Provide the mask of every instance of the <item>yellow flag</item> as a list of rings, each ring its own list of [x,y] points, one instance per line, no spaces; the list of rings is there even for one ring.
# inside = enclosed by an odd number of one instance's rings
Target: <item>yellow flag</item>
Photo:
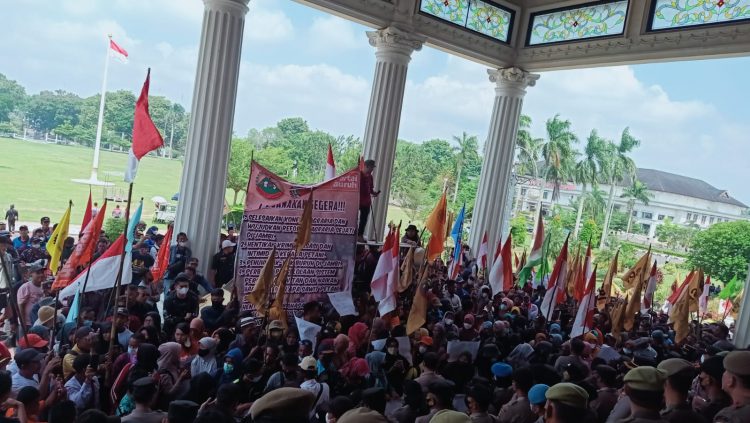
[[[703,270],[699,268],[694,274],[692,279],[687,287],[688,295],[689,312],[699,312],[699,298],[703,291],[704,279],[704,274]]]
[[[258,314],[265,315],[268,307],[268,300],[271,288],[274,281],[274,269],[276,252],[274,247],[269,256],[260,273],[253,289],[245,298],[249,302],[255,306]]]
[[[626,283],[626,289],[628,283],[633,284],[632,292],[630,295],[630,299],[625,309],[624,328],[627,332],[633,329],[636,313],[640,312],[641,306],[641,295],[644,287],[644,283],[649,274],[646,270],[650,261],[650,247],[648,251],[625,276],[629,279]]]
[[[566,291],[568,295],[573,296],[574,294],[576,282],[578,280],[579,274],[581,270],[580,261],[581,260],[580,253],[580,246],[579,246],[576,253],[575,257],[572,262],[568,264],[568,271],[566,285]]]
[[[427,301],[427,297],[424,291],[423,283],[427,278],[429,266],[425,265],[419,282],[416,288],[410,312],[407,320],[406,331],[407,336],[413,333],[426,323]]]
[[[690,311],[691,303],[690,284],[680,294],[676,302],[672,307],[669,318],[669,323],[673,324],[675,335],[675,343],[678,344],[684,340],[690,333]],[[697,279],[694,274],[693,280]]]
[[[46,249],[50,256],[50,260],[49,267],[53,275],[56,275],[60,264],[64,244],[69,232],[69,226],[72,202],[69,202],[68,208],[52,233],[46,245]]]
[[[607,300],[611,297],[612,289],[612,283],[617,271],[618,265],[619,249],[611,262],[607,273],[605,276],[602,286],[603,296],[605,296]]]
[[[443,252],[447,229],[447,203],[446,194],[443,193],[435,207],[426,220],[425,227],[431,234],[427,247],[427,260],[431,262],[439,257]]]
[[[295,250],[298,255],[310,241],[312,232],[312,220],[313,198],[313,191],[311,190],[307,201],[304,206],[301,218],[299,223],[297,235],[295,239]]]
[[[612,320],[612,333],[615,338],[619,342],[621,338],[621,332],[623,331],[623,327],[626,304],[628,303],[628,298],[626,297],[625,301],[617,299],[611,312]]]
[[[278,287],[275,299],[268,312],[270,320],[280,320],[282,323],[285,329],[288,328],[287,317],[287,313],[283,306],[283,303],[285,295],[285,286],[287,281],[292,255],[290,254],[285,260],[279,272],[276,277],[276,286]]]
[[[640,276],[641,280],[643,274],[649,275],[647,268],[650,269],[650,247],[649,251],[637,261],[635,265],[626,273],[622,277],[623,286],[625,290],[633,289],[637,283]]]
[[[407,290],[413,281],[414,275],[414,247],[410,247],[407,254],[405,259],[401,266],[400,280],[399,281],[398,292],[401,293]]]

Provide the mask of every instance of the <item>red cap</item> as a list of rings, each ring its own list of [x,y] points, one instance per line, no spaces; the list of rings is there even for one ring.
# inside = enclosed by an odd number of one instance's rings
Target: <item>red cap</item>
[[[41,338],[39,335],[31,333],[21,337],[18,343],[20,347],[25,348],[42,348],[48,346],[48,341]],[[28,344],[26,343],[28,338]]]
[[[431,337],[427,336],[422,336],[420,339],[419,343],[423,344],[427,346],[432,346],[433,344],[433,340]]]

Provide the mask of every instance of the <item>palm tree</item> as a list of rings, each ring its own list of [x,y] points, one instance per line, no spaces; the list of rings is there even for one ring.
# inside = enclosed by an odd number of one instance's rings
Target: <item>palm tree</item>
[[[540,177],[536,173],[538,169],[538,163],[543,139],[539,138],[533,138],[529,131],[531,124],[531,118],[526,115],[521,115],[519,125],[519,129],[517,135],[516,147],[518,151],[516,158],[517,168],[517,175],[532,175],[536,178]],[[520,211],[526,198],[520,198],[521,190],[518,190],[516,204]]]
[[[461,137],[453,136],[453,140],[458,143],[458,147],[453,149],[457,152],[456,161],[456,177],[452,202],[456,202],[463,166],[472,145],[474,146],[478,143],[475,136],[469,136],[464,131]]]
[[[644,205],[648,205],[652,194],[648,191],[648,187],[640,181],[634,178],[632,185],[624,189],[620,197],[623,198],[628,198],[628,220],[626,233],[630,233],[632,221],[632,215],[634,207],[637,201],[641,201]]]
[[[547,139],[542,147],[542,154],[545,161],[546,169],[545,179],[553,183],[552,201],[556,201],[559,197],[560,188],[561,184],[569,181],[573,178],[575,164],[574,160],[577,153],[573,148],[572,144],[578,142],[578,139],[571,129],[571,122],[568,120],[561,120],[557,114],[553,118],[547,120],[546,125]]]
[[[594,128],[588,138],[581,160],[576,163],[574,171],[576,182],[582,185],[582,189],[578,206],[576,221],[574,228],[573,238],[577,239],[586,198],[586,193],[587,185],[591,185],[595,191],[598,185],[598,175],[605,163],[605,158],[606,141],[600,137]]]
[[[595,188],[583,195],[581,200],[585,202],[583,209],[584,214],[589,215],[596,221],[600,218],[606,207],[606,193],[599,189]]]
[[[633,181],[636,169],[634,161],[629,156],[633,149],[640,145],[640,141],[632,136],[629,131],[629,128],[625,128],[622,133],[619,143],[608,142],[606,149],[606,155],[605,166],[602,170],[602,174],[610,185],[610,189],[602,236],[600,242],[599,249],[603,248],[606,240],[607,235],[614,203],[614,191],[615,185],[626,177]]]

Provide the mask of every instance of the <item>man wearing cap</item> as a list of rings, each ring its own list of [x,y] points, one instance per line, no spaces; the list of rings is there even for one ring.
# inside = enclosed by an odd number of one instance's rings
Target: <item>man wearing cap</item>
[[[319,383],[316,378],[317,376],[317,362],[314,357],[308,356],[303,358],[299,366],[302,371],[304,381],[300,384],[300,388],[315,395],[315,401],[310,412],[310,418],[311,420],[317,415],[325,416],[325,412],[322,408],[330,399],[330,387],[325,383]]]
[[[545,396],[547,400],[545,411],[545,423],[582,423],[587,413],[588,393],[584,389],[577,385],[566,382],[553,385],[545,391]]]
[[[657,369],[664,371],[666,374],[666,380],[664,386],[664,397],[666,407],[660,413],[663,419],[673,423],[700,422],[704,421],[703,417],[694,411],[688,403],[688,395],[693,381],[696,375],[694,367],[689,361],[679,358],[670,358],[659,363]]]
[[[549,386],[545,384],[536,384],[529,390],[528,397],[529,401],[531,405],[531,411],[537,416],[537,420],[535,420],[535,423],[544,423],[545,408],[546,402],[546,393],[549,388]]]
[[[183,231],[176,235],[176,244],[169,247],[170,249],[170,257],[166,275],[164,279],[164,289],[165,293],[169,292],[173,281],[177,275],[183,272],[188,259],[192,256],[192,252],[188,246],[188,237]]]
[[[421,247],[422,245],[421,241],[418,234],[418,230],[416,226],[411,223],[406,229],[404,234],[401,240],[401,243],[408,244],[415,247]]]
[[[238,242],[237,241],[237,235],[235,231],[235,226],[232,222],[227,225],[227,239],[234,243]]]
[[[13,239],[13,247],[19,252],[25,248],[29,247],[31,244],[31,238],[29,235],[29,231],[28,226],[22,224],[19,228],[19,236]]]
[[[20,389],[27,386],[31,386],[40,389],[39,374],[42,369],[42,362],[46,355],[38,351],[33,346],[25,348],[21,351],[15,354],[14,360],[18,370],[12,377],[12,397],[15,397]],[[37,335],[28,335],[30,343],[33,345],[41,344],[40,339]],[[45,340],[44,346],[48,345]]]
[[[730,397],[733,404],[721,410],[714,418],[713,422],[718,423],[731,423],[750,422],[750,351],[746,350],[732,351],[724,357],[723,363],[725,370],[722,379],[722,388]]]
[[[253,403],[250,409],[250,414],[254,423],[273,423],[277,422],[292,423],[305,423],[309,422],[309,414],[315,401],[315,395],[307,391],[297,388],[286,387],[277,389],[263,396]]]
[[[35,233],[37,230],[41,230],[44,238],[44,242],[48,241],[52,233],[52,229],[50,226],[50,218],[47,216],[43,216],[40,220],[41,227],[34,230]]]
[[[74,373],[73,363],[76,357],[82,354],[88,354],[91,350],[92,343],[91,339],[92,329],[87,326],[82,326],[75,331],[75,344],[72,349],[70,349],[63,359],[63,375],[66,379]]]
[[[360,188],[360,201],[359,205],[360,209],[358,232],[358,239],[361,243],[365,241],[363,236],[371,209],[372,201],[372,197],[377,197],[380,193],[380,191],[374,191],[374,183],[372,174],[375,168],[375,161],[370,159],[364,162],[364,169],[361,173]]]
[[[499,423],[532,423],[537,419],[536,415],[532,413],[529,401],[527,396],[529,391],[534,384],[533,375],[529,367],[524,368],[517,368],[512,374],[514,394],[511,400],[507,404],[503,405],[498,414]]]
[[[153,377],[143,377],[132,382],[131,397],[135,404],[135,409],[129,414],[120,420],[124,423],[128,422],[139,423],[161,423],[166,414],[160,411],[155,411],[150,408],[155,398],[157,391],[157,387]]]
[[[703,416],[708,421],[713,421],[714,416],[724,408],[731,405],[730,399],[722,389],[722,378],[725,370],[723,363],[724,357],[718,356],[706,358],[701,364],[698,379],[703,392],[703,396],[695,395],[693,401],[693,408]]]
[[[19,287],[17,293],[17,299],[19,308],[22,314],[24,324],[26,325],[26,329],[32,325],[31,316],[31,310],[35,303],[39,302],[44,295],[44,291],[42,287],[42,282],[46,279],[45,268],[42,264],[36,262],[29,265],[30,279]]]
[[[221,287],[230,281],[234,276],[235,248],[236,244],[229,240],[223,240],[221,246],[221,250],[213,256],[211,267],[209,274],[209,280],[213,287]]]
[[[164,330],[166,334],[171,334],[177,324],[183,322],[188,323],[197,315],[199,302],[196,294],[189,291],[189,279],[185,273],[181,273],[174,279],[175,289],[167,295],[164,304]]]
[[[15,208],[14,204],[11,204],[9,209],[6,211],[5,218],[7,220],[8,224],[8,228],[11,232],[15,231],[15,227],[16,221],[17,221],[19,216],[18,212]]]
[[[623,423],[663,423],[668,422],[662,418],[659,412],[662,406],[664,398],[664,386],[667,376],[666,371],[649,366],[640,366],[629,371],[625,376],[623,380],[625,384],[624,391],[628,398],[630,403],[630,417],[620,421]]]

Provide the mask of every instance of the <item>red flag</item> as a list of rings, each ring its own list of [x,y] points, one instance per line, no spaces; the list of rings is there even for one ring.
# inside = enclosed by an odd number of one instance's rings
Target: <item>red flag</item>
[[[120,235],[101,256],[96,259],[89,267],[78,275],[64,288],[60,292],[60,298],[64,298],[72,296],[77,292],[81,290],[85,281],[87,272],[91,273],[85,292],[90,292],[114,287],[120,267],[120,261],[126,240],[124,235]],[[129,281],[132,279],[132,266],[123,266],[122,280]],[[124,258],[128,264],[131,260],[131,255],[127,253]]]
[[[84,230],[90,221],[92,216],[92,196],[91,191],[90,189],[88,200],[83,219],[81,226],[81,230]]]
[[[512,287],[513,281],[511,262],[511,236],[509,235],[501,249],[499,242],[498,247],[492,267],[487,278],[493,295],[495,295],[502,291],[507,291]]]
[[[582,300],[579,305],[574,323],[571,330],[570,337],[574,338],[582,335],[589,331],[593,328],[593,318],[596,308],[596,277],[595,272],[596,268],[595,268],[591,275]]]
[[[173,225],[170,225],[164,237],[160,248],[158,252],[157,258],[152,267],[151,271],[154,283],[160,280],[163,276],[168,268],[170,256],[170,245],[173,229]]]
[[[127,51],[112,40],[110,38],[110,53],[114,56],[123,61],[127,61],[128,56],[128,52]]]
[[[651,309],[653,305],[654,294],[656,289],[657,275],[657,264],[656,259],[653,264],[647,284],[644,294],[642,307],[642,311],[645,311]]]
[[[394,241],[391,246],[390,252],[386,250],[383,251],[382,255],[389,257],[392,262],[392,267],[387,277],[386,289],[386,295],[378,305],[378,309],[380,316],[384,316],[397,308],[397,299],[400,268],[399,263],[399,259],[400,245],[399,241],[400,237],[400,224],[395,231]]]
[[[78,273],[78,267],[87,265],[91,260],[92,255],[98,241],[104,218],[106,214],[106,199],[101,209],[94,219],[89,221],[88,225],[83,230],[82,235],[70,256],[58,273],[52,287],[53,291],[67,287],[74,279]]]
[[[577,274],[577,278],[574,293],[574,297],[580,306],[580,304],[583,299],[585,295],[586,289],[586,285],[591,276],[592,256],[591,249],[591,245],[589,244],[584,261],[580,262],[580,266],[579,270]]]
[[[540,308],[540,312],[546,319],[550,318],[555,306],[563,301],[565,297],[568,259],[568,237],[565,242],[559,253],[548,282],[547,289]]]
[[[324,180],[329,180],[335,178],[336,174],[336,169],[332,149],[330,142],[328,145],[328,153],[326,166]]]
[[[137,169],[138,161],[149,152],[157,149],[163,146],[163,139],[151,118],[149,112],[148,96],[150,81],[150,69],[149,69],[139,97],[136,103],[134,116],[132,138],[132,143],[129,154],[128,166],[125,173],[125,182],[133,183]]]
[[[511,262],[512,238],[510,232],[502,249],[501,255],[503,264],[503,290],[507,292],[512,288],[513,284],[513,274]]]
[[[375,301],[380,301],[388,296],[388,285],[389,275],[393,269],[393,261],[390,253],[394,244],[398,245],[398,241],[392,228],[387,235],[371,281],[371,292]]]
[[[488,238],[486,230],[479,248],[478,255],[478,259],[480,260],[482,269],[486,269],[487,267],[488,244]]]

